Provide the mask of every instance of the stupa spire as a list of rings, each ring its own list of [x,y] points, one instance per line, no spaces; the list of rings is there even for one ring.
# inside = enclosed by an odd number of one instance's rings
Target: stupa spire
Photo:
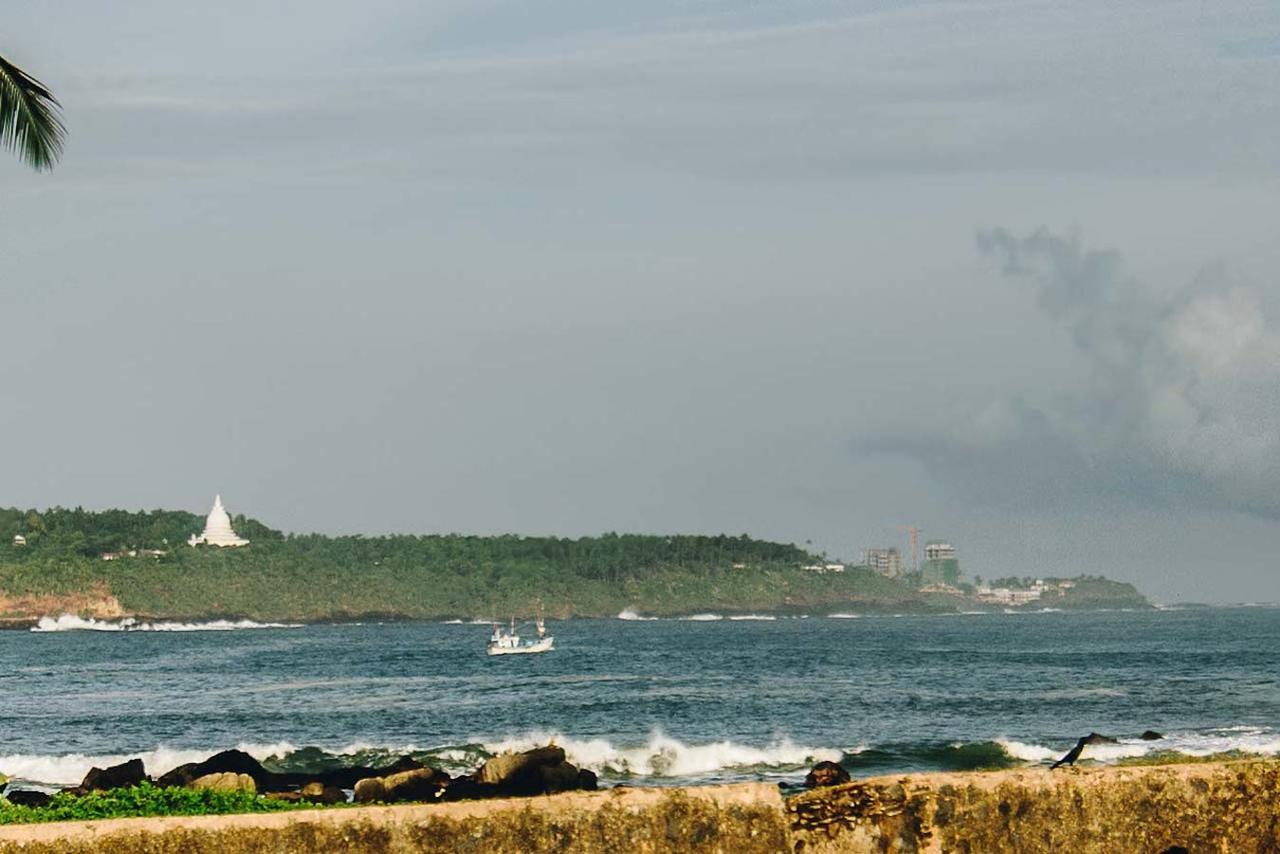
[[[230,517],[223,506],[220,494],[216,494],[213,506],[206,519],[206,523],[203,532],[198,536],[193,534],[189,541],[190,545],[206,544],[221,547],[235,547],[247,545],[249,541],[238,536],[232,528]]]

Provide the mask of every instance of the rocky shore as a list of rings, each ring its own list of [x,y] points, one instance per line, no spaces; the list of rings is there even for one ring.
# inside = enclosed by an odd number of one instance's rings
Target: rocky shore
[[[598,787],[595,773],[568,763],[564,750],[553,744],[518,753],[505,753],[492,757],[471,774],[454,777],[405,755],[386,767],[347,766],[309,772],[280,773],[269,770],[250,755],[240,750],[224,750],[202,761],[180,765],[153,779],[139,758],[106,768],[90,768],[79,785],[61,790],[64,794],[79,796],[148,784],[163,788],[178,787],[259,794],[277,801],[323,804],[360,803],[432,802],[542,795],[571,791],[593,791]],[[9,788],[3,795],[10,803],[33,807],[46,806],[53,796],[43,791]]]
[[[1280,828],[1275,805],[1280,802],[1280,762],[1273,759],[1156,766],[925,774],[835,782],[828,774],[817,777],[834,783],[785,799],[775,786],[759,783],[674,789],[631,789],[563,792],[544,797],[461,799],[464,792],[489,785],[478,768],[449,803],[451,783],[437,788],[433,777],[415,792],[433,803],[308,810],[268,814],[130,819],[0,827],[0,852],[260,851],[301,852],[321,850],[368,852],[450,851],[517,852],[594,852],[619,849],[637,852],[803,852],[807,854],[846,852],[1223,852],[1280,850]],[[520,779],[521,793],[552,789],[569,778],[553,748],[510,755],[490,770],[502,780]],[[177,776],[183,779],[211,767],[200,762]],[[362,779],[390,781],[401,771]],[[210,776],[203,773],[182,785],[195,785]],[[251,776],[249,770],[210,773]],[[311,780],[296,792],[322,781]]]

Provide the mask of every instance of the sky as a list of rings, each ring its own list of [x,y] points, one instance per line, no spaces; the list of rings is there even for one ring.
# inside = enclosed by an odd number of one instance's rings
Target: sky
[[[205,4],[9,1],[0,50],[59,96],[70,135],[62,163],[47,175],[0,157],[0,356],[8,368],[0,392],[0,505],[207,509],[217,491],[229,507],[291,532],[593,534],[607,531],[749,533],[856,560],[863,548],[905,544],[904,525],[955,544],[968,576],[1108,574],[1164,602],[1280,600],[1280,6],[1259,2],[783,2],[556,0],[531,3],[290,0]]]

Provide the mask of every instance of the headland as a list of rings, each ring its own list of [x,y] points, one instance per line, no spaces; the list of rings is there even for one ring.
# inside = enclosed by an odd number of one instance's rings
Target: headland
[[[1003,587],[880,572],[869,566],[839,562],[792,545],[739,536],[610,534],[572,539],[551,537],[442,535],[346,536],[286,535],[245,516],[210,521],[186,511],[11,510],[0,509],[0,621],[11,627],[28,627],[41,617],[68,614],[94,619],[182,620],[245,619],[258,621],[431,620],[524,617],[541,608],[549,618],[612,617],[624,612],[660,617],[712,612],[723,614],[952,613],[965,610],[1147,608],[1150,603],[1131,585],[1088,574],[1069,579],[1002,579]],[[212,532],[239,547],[225,548],[202,544]]]

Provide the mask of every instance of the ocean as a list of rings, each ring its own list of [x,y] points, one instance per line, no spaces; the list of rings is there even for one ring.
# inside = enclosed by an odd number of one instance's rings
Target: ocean
[[[0,631],[0,771],[25,783],[48,787],[78,783],[87,769],[141,756],[152,774],[236,746],[280,770],[303,770],[344,762],[378,763],[408,753],[457,773],[504,749],[527,747],[554,739],[575,763],[597,770],[603,783],[678,785],[745,780],[798,782],[815,760],[841,761],[854,775],[1044,765],[1092,730],[1120,739],[1118,744],[1088,746],[1083,757],[1104,763],[1151,754],[1280,753],[1280,608],[1238,607],[1120,612],[722,618],[711,613],[684,620],[611,619],[555,621],[556,651],[545,655],[486,657],[487,623],[412,623],[264,626],[246,622],[127,624],[46,619],[39,631]],[[1144,729],[1166,734],[1159,742],[1138,739]]]

